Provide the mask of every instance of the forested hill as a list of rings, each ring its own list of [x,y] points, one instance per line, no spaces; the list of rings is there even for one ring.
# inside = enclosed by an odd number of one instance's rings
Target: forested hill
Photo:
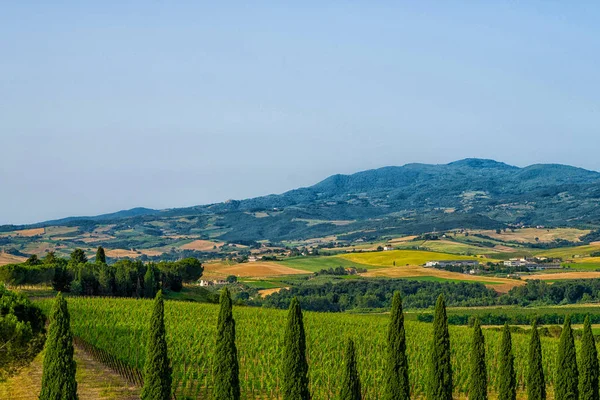
[[[282,194],[194,207],[159,211],[143,209],[136,212],[124,212],[102,217],[67,219],[62,221],[67,224],[126,223],[131,226],[185,234],[198,233],[226,241],[243,241],[267,239],[274,241],[326,236],[332,234],[353,239],[391,234],[417,233],[455,228],[498,228],[517,224],[530,225],[600,227],[600,173],[564,165],[548,164],[521,168],[490,160],[466,159],[442,165],[412,164],[365,171],[350,175],[334,175],[310,187],[293,190]]]

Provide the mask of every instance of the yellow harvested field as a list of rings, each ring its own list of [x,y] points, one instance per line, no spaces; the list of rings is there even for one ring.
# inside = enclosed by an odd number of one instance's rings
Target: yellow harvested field
[[[135,258],[139,257],[141,255],[141,251],[140,253],[130,250],[120,249],[112,249],[110,250],[106,250],[106,256],[112,258],[125,258],[123,257]]]
[[[533,228],[526,228],[524,229],[517,229],[513,232],[508,230],[499,234],[494,230],[473,231],[473,233],[479,233],[501,241],[536,242],[536,238],[538,238],[540,242],[551,242],[557,239],[562,239],[577,242],[581,236],[588,234],[591,230],[584,230],[572,228],[541,229]]]
[[[589,279],[600,278],[600,272],[590,271],[588,272],[561,272],[541,274],[530,275],[526,276],[522,276],[522,279],[527,280],[557,280],[580,279]]]
[[[351,253],[338,256],[357,263],[375,266],[391,267],[395,264],[396,266],[407,265],[424,265],[427,261],[446,260],[480,260],[475,257],[444,253],[433,252],[417,250],[395,250],[391,251],[385,251],[361,253]]]
[[[2,233],[1,236],[14,236],[27,237],[31,237],[39,235],[43,235],[45,233],[45,229],[43,228],[35,228],[33,229],[28,229],[9,232]]]
[[[377,269],[371,270],[360,275],[366,277],[412,278],[421,277],[431,277],[443,279],[463,281],[470,281],[488,283],[486,286],[500,293],[505,293],[514,287],[523,285],[526,283],[518,280],[484,276],[476,276],[447,271],[434,268],[428,268],[412,265],[414,266],[405,266]]]
[[[25,258],[16,256],[2,252],[0,252],[0,265],[4,265],[8,264],[24,262],[26,260]]]
[[[395,238],[389,241],[390,243],[394,243],[411,241],[417,238],[418,237],[414,235],[412,236],[408,236],[397,238]]]
[[[234,275],[240,277],[254,277],[259,278],[289,275],[310,274],[310,272],[294,268],[287,267],[273,262],[250,262],[248,263],[235,264],[231,265],[220,263],[210,263],[204,264],[205,270],[205,276],[225,276]]]
[[[285,288],[279,288],[263,289],[258,291],[260,297],[263,298],[267,296],[272,294],[277,293],[283,289],[288,289],[288,287],[283,287]]]
[[[218,248],[223,246],[224,242],[214,242],[206,240],[195,240],[179,247],[184,250],[208,251],[212,251],[215,246]]]

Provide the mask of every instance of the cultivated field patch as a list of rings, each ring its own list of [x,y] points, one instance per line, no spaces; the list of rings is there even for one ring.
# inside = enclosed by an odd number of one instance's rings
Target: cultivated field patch
[[[32,229],[28,229],[9,232],[1,233],[0,236],[7,236],[26,237],[30,237],[42,235],[46,232],[44,228],[34,228]]]
[[[549,280],[553,281],[558,280],[589,279],[600,278],[600,272],[591,271],[587,271],[577,272],[561,272],[541,274],[536,274],[532,275],[522,276],[522,279],[527,280]]]
[[[210,251],[214,250],[215,245],[217,249],[223,246],[224,242],[214,242],[206,240],[202,240],[198,239],[200,240],[195,240],[189,243],[180,246],[180,249],[187,250],[206,251]]]
[[[20,263],[25,261],[26,259],[25,258],[16,256],[2,252],[0,252],[0,265],[3,265],[15,263]]]
[[[431,277],[448,280],[475,282],[479,282],[496,291],[504,294],[514,287],[524,285],[525,282],[517,280],[502,278],[483,276],[470,275],[447,271],[434,268],[428,268],[412,265],[410,266],[405,266],[377,269],[361,274],[361,276],[368,277],[408,278],[427,277]]]
[[[286,275],[297,275],[311,273],[308,271],[292,268],[273,262],[252,262],[248,263],[245,263],[230,265],[222,263],[208,263],[204,265],[205,269],[204,277],[219,276],[223,277],[233,275],[240,277],[254,277],[258,278],[265,277],[270,277]]]
[[[574,242],[579,241],[581,236],[588,234],[591,230],[584,230],[572,228],[539,229],[535,228],[525,228],[523,229],[515,229],[514,233],[511,230],[503,231],[499,234],[494,230],[489,230],[475,231],[472,233],[479,233],[501,241],[515,241],[527,243],[544,242],[551,242],[557,239],[562,239]]]
[[[337,256],[337,257],[352,261],[357,263],[375,266],[388,267],[406,265],[423,265],[429,261],[444,260],[482,260],[475,257],[446,253],[442,253],[416,250],[394,250],[392,251],[387,251],[364,253],[351,253]]]
[[[105,253],[107,257],[114,258],[126,258],[124,257],[135,258],[141,256],[141,252],[137,252],[132,250],[120,249],[111,249],[109,250],[105,250]]]

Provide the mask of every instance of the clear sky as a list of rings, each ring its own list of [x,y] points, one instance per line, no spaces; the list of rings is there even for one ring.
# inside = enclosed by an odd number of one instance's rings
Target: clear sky
[[[330,175],[411,162],[444,163],[467,157],[486,157],[521,166],[537,163],[565,163],[600,171],[600,10],[596,2],[532,1],[437,1],[433,2],[311,1],[293,2],[74,1],[5,1],[0,14],[0,224],[32,222],[75,215],[93,215],[137,206],[168,208],[252,197],[310,185]]]

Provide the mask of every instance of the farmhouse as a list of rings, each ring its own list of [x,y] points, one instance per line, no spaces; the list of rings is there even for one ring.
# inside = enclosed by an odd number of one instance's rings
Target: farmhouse
[[[227,282],[223,280],[211,280],[213,281],[205,280],[200,280],[199,283],[200,286],[203,287],[215,286],[219,285],[223,285],[227,284]]]
[[[435,261],[430,261],[425,264],[425,267],[437,267],[460,266],[473,267],[477,267],[481,264],[475,260],[437,260]]]

